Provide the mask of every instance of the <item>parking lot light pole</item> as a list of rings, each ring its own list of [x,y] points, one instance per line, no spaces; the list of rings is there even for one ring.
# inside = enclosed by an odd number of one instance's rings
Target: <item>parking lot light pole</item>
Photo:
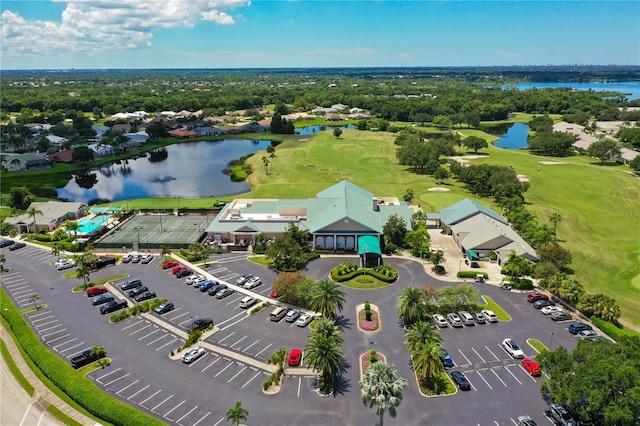
[[[554,332],[551,332],[550,342],[549,349],[550,350],[552,350],[552,345],[554,334]]]

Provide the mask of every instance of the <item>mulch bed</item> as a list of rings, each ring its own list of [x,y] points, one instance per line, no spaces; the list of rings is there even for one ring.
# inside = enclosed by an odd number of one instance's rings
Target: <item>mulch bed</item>
[[[367,321],[365,318],[365,311],[361,309],[358,313],[358,323],[360,328],[365,331],[377,331],[380,327],[378,312],[371,308],[371,321]]]

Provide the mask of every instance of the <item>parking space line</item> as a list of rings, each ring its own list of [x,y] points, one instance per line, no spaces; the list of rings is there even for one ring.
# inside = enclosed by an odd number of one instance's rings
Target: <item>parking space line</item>
[[[124,331],[138,324],[144,320],[140,319],[138,321],[131,324],[121,329],[121,331]]]
[[[29,317],[30,322],[35,326],[36,321],[37,322],[46,320],[51,318],[55,318],[55,315],[48,312],[49,316],[42,318],[37,318]]]
[[[517,422],[512,418],[509,419],[511,420],[513,424],[517,426]]]
[[[177,420],[176,421],[178,424],[186,417],[192,413],[192,412],[198,408],[198,406],[195,406],[195,407],[183,416]]]
[[[232,361],[230,361],[230,363],[216,374],[214,377],[217,377],[219,375],[232,365],[233,365],[234,362]]]
[[[118,368],[104,375],[97,378],[96,379],[97,382],[101,384],[102,384],[101,379],[102,379],[121,370],[121,368]]]
[[[157,392],[150,396],[146,399],[139,403],[139,405],[147,409],[148,409],[147,407],[143,405],[146,402],[155,396],[162,391],[160,390],[157,391]]]
[[[165,334],[158,338],[146,344],[146,346],[148,346],[164,338],[170,334],[166,333]]]
[[[222,339],[217,342],[220,343],[221,343],[228,338],[235,334],[235,331],[232,331],[234,332],[230,332],[232,333],[226,336]]]
[[[247,366],[244,366],[239,372],[230,379],[229,379],[227,383],[229,383],[245,370],[247,369]],[[241,363],[240,365],[242,365]]]
[[[272,344],[268,344],[270,345],[266,346],[263,350],[256,354],[255,353],[255,357],[257,357],[262,353],[268,349],[268,348],[272,346]]]
[[[467,378],[467,380],[472,388],[473,388],[473,390],[477,392],[477,389],[476,388],[471,381]]]
[[[247,314],[243,311],[241,311],[241,312],[217,324],[218,326],[219,327],[229,322],[242,315],[246,315]]]
[[[151,327],[152,325],[151,323],[142,328],[130,333],[129,335],[131,336],[146,329],[147,328]]]
[[[35,318],[37,318],[41,316],[46,315],[54,316],[50,311],[46,311],[44,312],[31,315],[28,316],[29,320],[31,320]]]
[[[130,375],[130,373],[126,373],[126,374],[113,380],[110,382],[103,385],[105,387],[107,387],[116,382]]]
[[[169,318],[170,321],[174,322],[179,318],[181,317],[189,314],[189,312],[186,312],[182,314],[172,318]]]
[[[242,389],[243,389],[252,381],[259,375],[263,372],[259,371],[258,371],[255,375],[244,384],[241,388]]]
[[[299,377],[299,380],[297,392],[297,396],[299,399],[300,395],[301,385],[302,377]]]
[[[534,377],[520,364],[519,366],[521,370],[525,372],[526,376],[530,378],[534,383],[537,383]]]
[[[247,352],[247,350],[260,341],[259,339],[257,340],[245,348],[242,352],[245,353]]]
[[[480,355],[475,349],[476,348],[472,347],[471,348],[482,361],[484,363],[486,363],[485,359],[481,356]]]
[[[472,364],[470,360],[466,357],[462,351],[458,348],[459,353],[463,356],[469,365],[471,365]]]
[[[163,348],[178,340],[178,338],[174,338],[174,339],[162,346],[156,349],[155,351],[158,351]]]
[[[214,426],[218,426],[221,422],[225,420],[225,417],[224,417],[222,418],[218,421],[218,422],[213,425]]]
[[[74,341],[78,339],[77,338],[73,338],[71,339],[52,347],[54,350],[58,351],[58,347],[65,345]]]
[[[210,414],[211,414],[211,411],[206,414],[200,419],[195,423],[194,422],[193,426],[196,426]]]
[[[188,366],[188,368],[190,368],[201,360],[205,358],[209,353],[210,352],[205,352],[202,356],[195,360],[191,362]]]
[[[239,297],[236,298],[227,303],[226,306],[228,306],[235,303],[236,305],[244,296],[245,295],[241,293],[236,293],[237,296],[239,294]]]
[[[56,338],[46,342],[48,343],[49,344],[50,344],[58,340],[69,337],[71,334],[69,333],[62,336]],[[52,334],[56,334],[54,333],[49,333]],[[44,341],[44,337],[43,335],[43,339]]]
[[[201,372],[203,372],[220,360],[221,359],[218,355],[218,357],[215,361],[211,362],[208,366],[201,370]],[[214,355],[216,354],[211,354]]]
[[[505,387],[508,387],[506,383],[501,379],[495,371],[494,369],[490,369],[491,372],[492,370],[492,372]]]
[[[500,361],[500,358],[499,358],[492,352],[489,347],[485,345],[485,347],[488,351],[495,359],[496,361]]]
[[[29,284],[25,281],[18,281],[20,282],[15,282],[11,284],[5,284],[5,288],[11,293],[14,291],[12,290],[14,287],[18,287],[29,286]]]
[[[14,291],[10,293],[15,296],[13,297],[16,298],[15,295],[18,295],[24,293],[29,293],[33,294],[33,289],[31,288],[27,288],[26,290]],[[28,299],[28,296],[27,297]]]
[[[37,330],[39,333],[42,332],[57,328],[62,327],[64,327],[64,325],[60,323],[61,324],[57,324],[57,325],[42,329],[43,330]]]
[[[59,351],[60,354],[64,354],[64,353],[80,346],[84,345],[84,342],[81,342],[69,348]]]
[[[156,333],[162,330],[159,328],[156,329],[156,330],[142,337],[137,339],[139,341],[151,336]]]
[[[243,340],[246,339],[247,336],[245,336],[243,337],[231,345],[230,344],[230,348],[232,348],[233,350],[234,346],[235,346]]]
[[[116,395],[118,395],[123,396],[119,394],[135,384],[139,382],[139,380],[135,380],[135,381],[128,385],[124,388],[117,392],[116,391]]]
[[[163,416],[165,418],[171,421],[174,421],[167,416],[174,411],[176,409],[182,405],[187,400],[183,400],[182,402],[177,405]]]
[[[46,334],[41,335],[42,339],[48,343],[50,343],[51,342],[47,341],[46,337],[67,331],[67,330],[68,329],[64,328],[60,330],[59,330]],[[61,338],[67,337],[67,336],[71,334],[68,334],[62,337]],[[60,338],[55,338],[57,339],[53,339],[52,341],[58,340]]]
[[[193,316],[186,320],[178,323],[178,325],[182,325],[181,326],[187,323],[191,322],[199,317],[197,316]]]
[[[172,394],[160,403],[151,409],[150,411],[155,412],[156,407],[157,408],[174,396],[173,394]],[[157,414],[159,414],[158,412]]]
[[[514,379],[521,385],[522,385],[522,381],[521,383],[520,380],[513,374],[508,367],[508,366],[504,368],[514,377]]]
[[[59,322],[59,320],[55,319],[53,319],[49,321],[41,324],[33,324],[34,328],[37,330],[41,327],[43,327],[53,323]]]
[[[480,376],[487,386],[491,389],[493,389],[492,387],[482,375],[479,370],[475,372]]]
[[[151,386],[150,385],[149,383],[148,385],[138,391],[126,399],[129,400],[130,400]]]

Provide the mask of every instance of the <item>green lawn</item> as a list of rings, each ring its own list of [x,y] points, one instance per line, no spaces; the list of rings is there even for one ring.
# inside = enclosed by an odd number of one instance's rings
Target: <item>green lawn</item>
[[[493,311],[496,315],[500,321],[506,322],[511,321],[510,315],[499,305],[492,299],[488,296],[484,295],[481,297],[485,300],[486,304],[481,306],[481,308]]]

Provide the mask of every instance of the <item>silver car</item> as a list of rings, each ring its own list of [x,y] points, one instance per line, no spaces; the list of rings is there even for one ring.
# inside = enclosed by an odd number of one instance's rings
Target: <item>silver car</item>
[[[204,348],[200,347],[196,347],[186,352],[182,357],[182,362],[188,364],[196,360],[202,356],[205,352]]]
[[[455,313],[450,313],[447,315],[447,319],[451,326],[456,328],[463,327],[463,323],[459,316]]]

